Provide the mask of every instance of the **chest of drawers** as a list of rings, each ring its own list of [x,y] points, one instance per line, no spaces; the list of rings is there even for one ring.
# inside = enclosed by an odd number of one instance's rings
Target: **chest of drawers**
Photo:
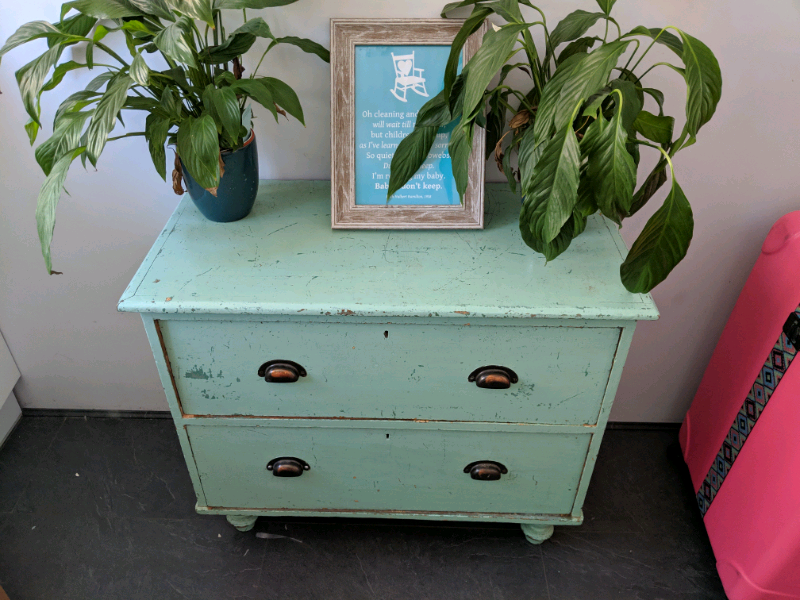
[[[246,532],[260,515],[342,516],[519,522],[531,542],[547,540],[554,525],[580,525],[584,498],[636,321],[659,316],[650,296],[629,294],[619,283],[618,269],[626,250],[617,232],[598,216],[562,257],[548,265],[523,244],[517,226],[519,202],[501,186],[488,185],[484,231],[331,231],[327,182],[263,182],[253,214],[239,223],[208,223],[185,197],[120,300],[119,310],[141,313],[196,493],[198,513],[226,514],[231,523]]]

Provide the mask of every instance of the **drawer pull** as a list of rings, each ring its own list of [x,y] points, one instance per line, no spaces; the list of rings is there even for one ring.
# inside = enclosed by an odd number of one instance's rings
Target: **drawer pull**
[[[304,377],[308,374],[302,366],[295,362],[287,360],[272,360],[261,365],[258,370],[259,377],[263,377],[266,382],[285,383],[289,383],[296,382],[300,377]]]
[[[464,473],[469,473],[471,478],[475,480],[488,481],[500,480],[502,474],[508,474],[507,468],[500,463],[493,461],[478,461],[467,465],[464,469]]]
[[[506,367],[493,365],[480,367],[471,373],[468,378],[468,382],[475,382],[478,387],[490,389],[506,389],[510,387],[510,384],[518,382],[518,376],[514,371]]]
[[[304,471],[310,470],[310,466],[304,461],[300,459],[291,457],[280,457],[270,461],[267,466],[267,470],[272,471],[273,475],[279,477],[298,477],[302,475]]]

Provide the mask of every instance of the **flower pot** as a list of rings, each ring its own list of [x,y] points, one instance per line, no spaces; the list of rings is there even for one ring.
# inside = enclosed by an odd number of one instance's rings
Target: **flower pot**
[[[201,213],[208,219],[215,222],[230,222],[239,220],[247,216],[251,211],[257,195],[259,178],[257,147],[253,130],[242,148],[232,151],[223,150],[221,155],[225,169],[215,196],[198,184],[187,171],[185,167],[182,167],[184,181],[190,196]]]

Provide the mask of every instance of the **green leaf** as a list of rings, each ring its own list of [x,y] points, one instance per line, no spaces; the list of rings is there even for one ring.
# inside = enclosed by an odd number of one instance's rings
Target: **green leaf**
[[[87,85],[85,89],[88,91],[98,91],[109,81],[115,77],[116,72],[109,70],[101,73],[97,76],[91,81]]]
[[[207,24],[213,29],[215,26],[212,5],[212,0],[166,0],[167,4],[174,10],[190,18],[200,20]]]
[[[318,43],[308,39],[289,36],[288,37],[276,38],[270,45],[271,48],[279,44],[286,44],[293,45],[308,53],[315,54],[324,61],[330,63],[330,52]]]
[[[202,97],[204,105],[211,115],[213,115],[221,127],[221,132],[227,134],[228,142],[232,146],[236,144],[241,126],[241,115],[238,100],[235,93],[232,88],[226,87],[217,89],[210,83],[204,91]]]
[[[659,107],[659,116],[663,116],[664,94],[659,90],[652,88],[642,88],[642,92],[649,95],[655,100]]]
[[[165,87],[165,88],[160,99],[160,107],[166,115],[170,116],[174,120],[180,120],[182,113],[182,105],[177,95],[173,91],[171,87]]]
[[[68,62],[57,65],[50,79],[42,87],[42,92],[51,90],[58,86],[68,72],[81,68],[87,67],[87,65],[75,62],[76,61],[68,61]]]
[[[298,97],[295,91],[288,85],[282,81],[271,77],[266,77],[259,79],[269,91],[275,103],[300,122],[305,126],[303,111]]]
[[[18,85],[26,111],[34,122],[40,125],[38,99],[46,77],[52,67],[56,64],[63,50],[62,45],[56,45],[37,58],[20,68],[15,74]]]
[[[561,21],[557,25],[550,35],[550,41],[553,51],[561,43],[574,40],[580,37],[600,19],[604,17],[604,13],[591,13],[581,10],[576,10],[568,15]]]
[[[64,14],[70,9],[74,9],[86,15],[99,19],[119,19],[129,17],[141,16],[144,14],[128,0],[76,0],[62,4],[62,14]]]
[[[481,27],[487,16],[491,14],[492,10],[486,7],[476,6],[470,17],[465,21],[453,41],[446,65],[444,75],[444,97],[449,99],[457,74],[463,48],[469,37]]]
[[[635,293],[647,293],[664,280],[672,270],[686,255],[692,238],[694,222],[691,208],[681,188],[673,177],[672,189],[661,207],[653,214],[634,243],[620,269],[621,281],[629,291]]]
[[[482,1],[484,0],[464,0],[462,1],[452,2],[445,5],[442,10],[440,16],[443,18],[447,18],[447,14],[453,10],[466,6],[470,6]]]
[[[679,56],[682,56],[684,49],[681,40],[676,36],[668,31],[658,28],[647,28],[642,26],[638,26],[623,36],[634,35],[642,35],[647,36],[659,43],[669,48]]]
[[[615,113],[608,125],[603,125],[605,120],[602,115],[589,127],[599,129],[588,157],[587,175],[599,208],[604,215],[619,225],[628,214],[632,201],[636,177],[636,166],[626,147],[628,136],[622,118],[624,103],[622,108]]]
[[[103,95],[93,90],[83,90],[72,94],[63,101],[57,110],[54,119],[54,129],[57,127],[60,120],[64,115],[75,111],[79,111],[98,100]]]
[[[579,145],[571,124],[567,123],[553,138],[545,142],[541,155],[533,170],[530,187],[522,189],[525,196],[525,205],[529,205],[530,220],[528,226],[533,236],[545,244],[552,242],[559,234],[562,228],[569,219],[576,204],[579,181],[580,152]]]
[[[465,123],[463,120],[455,126],[451,134],[448,148],[451,159],[452,170],[458,193],[463,202],[464,195],[468,186],[469,172],[469,159],[472,149],[473,142],[474,122],[470,121]]]
[[[97,22],[97,18],[82,14],[78,14],[63,20],[55,25],[58,29],[69,36],[84,37],[88,34]],[[51,47],[58,39],[54,37],[48,37],[48,43]]]
[[[138,85],[147,86],[150,84],[150,71],[141,54],[137,52],[132,62],[130,68],[130,76]]]
[[[416,127],[427,126],[433,126],[440,127],[448,125],[453,119],[446,100],[445,90],[441,92],[426,102],[418,111],[415,125]]]
[[[260,80],[242,79],[234,81],[230,88],[240,95],[248,96],[269,110],[273,115],[276,121],[278,121],[278,114],[275,105],[275,101],[268,87]]]
[[[682,58],[685,65],[685,77],[687,85],[686,121],[686,129],[693,140],[701,127],[710,120],[721,97],[722,79],[720,68],[715,56],[707,46],[695,38],[681,31],[680,34],[684,43],[684,50]]]
[[[57,206],[70,165],[75,158],[84,152],[84,148],[77,148],[66,153],[58,159],[41,187],[38,197],[36,212],[37,227],[41,248],[48,274],[52,273],[52,264],[50,248],[55,224],[55,215]]]
[[[648,111],[642,110],[637,117],[633,124],[634,129],[647,139],[662,145],[667,146],[672,140],[674,122],[674,118],[654,115]]]
[[[518,0],[498,0],[484,5],[492,10],[509,23],[523,23],[525,22],[520,10]]]
[[[50,138],[37,147],[35,154],[36,161],[42,169],[45,175],[49,175],[55,162],[67,152],[79,146],[82,133],[86,122],[92,115],[94,111],[74,112],[65,114],[58,122]]]
[[[516,42],[518,34],[528,26],[515,24],[513,25],[506,25],[497,30],[491,30],[486,34],[482,45],[469,61],[469,67],[466,77],[466,88],[462,114],[469,115],[478,107],[484,96],[484,92],[494,76],[505,64]]]
[[[640,210],[667,180],[666,170],[667,164],[666,159],[662,159],[650,173],[640,188],[634,195],[633,201],[628,215],[631,216]]]
[[[0,50],[0,57],[12,49],[36,39],[47,37],[57,40],[65,39],[69,37],[53,25],[45,21],[33,21],[20,26],[15,33],[10,36]]]
[[[565,61],[569,57],[579,53],[587,53],[588,51],[598,40],[602,42],[601,38],[593,37],[583,37],[569,43],[564,50],[560,54],[556,62],[560,64]]]
[[[33,119],[29,119],[24,126],[25,131],[28,135],[30,144],[32,146],[37,138],[38,132],[40,128],[40,125],[36,123]]]
[[[407,137],[402,140],[396,149],[390,165],[390,178],[387,196],[387,201],[400,189],[406,184],[419,169],[427,157],[432,147],[439,129],[433,125],[424,127],[416,127]]]
[[[214,9],[259,9],[289,5],[299,1],[297,0],[214,0]]]
[[[621,117],[623,126],[629,134],[633,132],[633,124],[637,116],[641,112],[643,105],[643,100],[635,85],[631,82],[623,79],[617,79],[610,82],[610,86],[612,90],[619,90],[624,101],[622,105],[622,113]],[[614,110],[616,110],[619,99],[618,94],[613,94],[614,103]]]
[[[616,1],[617,0],[596,0],[601,9],[606,15],[610,15],[611,10]]]
[[[109,134],[115,126],[118,114],[127,100],[127,92],[134,81],[126,74],[119,74],[109,85],[105,93],[98,103],[87,131],[87,145],[86,150],[87,156],[92,165],[96,166],[97,161],[106,143]]]
[[[168,21],[175,21],[175,17],[167,3],[163,0],[128,0],[132,5],[148,15],[152,15]]]
[[[575,105],[606,85],[613,68],[629,42],[617,41],[602,46],[588,54],[575,54],[559,66],[553,77],[544,87],[535,122],[536,138],[541,141],[547,139],[553,131],[562,128],[568,119]]]
[[[569,246],[574,237],[575,219],[574,213],[571,214],[554,239],[549,242],[545,242],[540,238],[533,234],[529,224],[537,218],[535,213],[538,206],[525,202],[520,214],[520,230],[523,240],[529,247],[545,256],[546,261],[553,260],[565,251]]]
[[[535,167],[538,162],[545,147],[545,143],[536,144],[535,136],[533,127],[530,126],[525,129],[520,139],[518,151],[518,163],[520,171],[520,184],[523,191],[531,189]]]
[[[174,60],[185,64],[193,68],[197,66],[195,58],[194,46],[187,42],[187,38],[191,39],[192,26],[191,21],[188,17],[182,16],[176,22],[169,25],[155,37],[154,42],[160,51]]]
[[[165,146],[166,140],[171,123],[169,118],[161,117],[155,114],[149,114],[146,119],[145,134],[153,163],[160,176],[166,181],[166,155]]]
[[[177,151],[183,165],[196,182],[204,188],[211,190],[218,187],[220,178],[219,161],[219,155],[220,151],[216,126],[212,117],[207,115],[197,119],[190,117],[183,120],[180,124],[177,137]]]

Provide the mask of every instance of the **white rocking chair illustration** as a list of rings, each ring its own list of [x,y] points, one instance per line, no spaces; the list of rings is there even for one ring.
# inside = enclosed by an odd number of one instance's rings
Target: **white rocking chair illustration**
[[[392,52],[392,57],[396,76],[394,88],[390,91],[397,99],[403,102],[407,102],[407,92],[409,89],[424,97],[429,97],[425,85],[425,80],[422,76],[424,69],[414,68],[415,54],[413,51],[411,54],[395,56]]]

